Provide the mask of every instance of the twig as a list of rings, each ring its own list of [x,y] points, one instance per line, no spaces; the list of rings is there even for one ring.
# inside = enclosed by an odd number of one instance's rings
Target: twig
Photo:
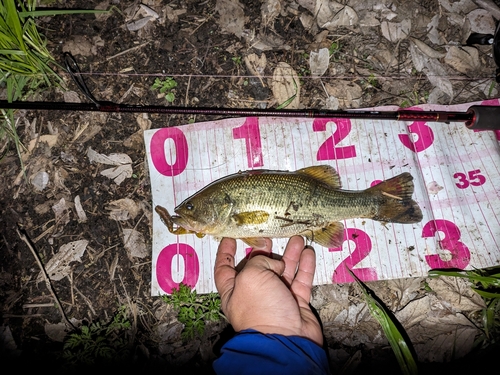
[[[403,198],[396,196],[386,192],[382,191],[382,195],[384,195],[391,198],[399,200],[403,200]]]
[[[123,51],[119,53],[114,55],[107,58],[106,59],[105,61],[108,61],[115,58],[128,53],[135,50],[143,47],[149,44],[152,41],[148,41],[142,44],[131,48]]]
[[[40,269],[47,288],[56,302],[56,304],[61,314],[63,320],[68,328],[75,329],[74,325],[70,322],[65,313],[63,309],[60,301],[51,283],[48,275],[43,265],[39,256],[31,242],[31,241],[25,233],[25,231],[20,229],[18,224],[16,228],[17,233],[21,240],[25,242],[32,253]]]

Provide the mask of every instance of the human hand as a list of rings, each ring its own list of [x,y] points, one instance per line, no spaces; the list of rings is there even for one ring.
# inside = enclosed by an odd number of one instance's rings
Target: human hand
[[[248,328],[267,334],[279,334],[287,336],[299,336],[307,338],[322,347],[323,337],[320,324],[309,307],[312,285],[315,269],[315,254],[313,249],[309,247],[304,247],[304,239],[299,236],[292,236],[289,241],[281,260],[276,260],[260,254],[266,253],[270,255],[272,247],[272,240],[266,239],[266,248],[252,251],[250,258],[241,271],[235,269],[236,240],[228,238],[223,238],[218,248],[215,265],[215,283],[221,297],[222,310],[237,333]]]

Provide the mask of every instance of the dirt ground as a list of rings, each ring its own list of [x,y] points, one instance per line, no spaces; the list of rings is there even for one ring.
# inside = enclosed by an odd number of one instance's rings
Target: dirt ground
[[[116,7],[110,14],[45,17],[39,20],[40,31],[47,37],[49,49],[61,64],[63,52],[72,52],[96,100],[139,105],[169,105],[164,96],[151,89],[156,78],[173,77],[178,84],[173,90],[176,106],[271,108],[283,102],[273,89],[273,71],[280,61],[288,63],[300,78],[300,99],[292,105],[308,109],[360,108],[387,105],[409,106],[426,103],[457,104],[498,97],[492,46],[462,47],[471,31],[493,32],[499,11],[494,2],[430,0],[398,1],[352,1],[330,2],[330,12],[324,12],[329,2],[320,0],[242,1],[239,7],[235,1],[154,0],[136,1],[73,1],[51,3],[54,8],[88,9]],[[55,373],[62,368],[61,315],[43,279],[39,278],[40,267],[16,228],[28,235],[44,265],[69,241],[88,240],[86,251],[53,285],[65,313],[78,325],[109,321],[121,306],[126,306],[131,323],[130,357],[122,362],[123,368],[156,369],[172,372],[190,370],[208,374],[219,347],[232,332],[223,322],[209,324],[203,336],[190,341],[182,340],[175,312],[157,297],[151,297],[151,254],[136,258],[124,248],[123,230],[134,229],[142,234],[150,250],[152,231],[151,193],[141,130],[146,126],[158,128],[216,119],[208,116],[150,114],[147,119],[137,114],[48,111],[19,111],[18,131],[24,144],[35,146],[25,155],[26,179],[22,174],[14,149],[0,161],[1,238],[0,243],[0,290],[3,354],[21,367],[35,369],[45,365]],[[409,279],[369,283],[375,292],[397,314],[410,302],[420,300],[449,306],[445,320],[435,320],[434,333],[409,332],[424,368],[430,372],[442,370],[442,362],[464,371],[468,362],[476,370],[485,363],[486,349],[476,354],[472,343],[480,336],[482,300],[458,280]],[[359,289],[352,285],[327,285],[314,288],[313,304],[322,319],[332,370],[337,373],[399,372],[392,351],[364,304]],[[88,161],[89,148],[101,154],[124,153],[130,157],[134,175],[119,184],[100,173],[108,166]],[[59,89],[43,93],[39,100],[89,102],[61,68],[69,92]],[[314,79],[309,55],[323,48],[329,49],[328,66],[319,79]],[[110,215],[118,200],[129,198],[136,206],[136,215],[118,219]],[[265,54],[266,65],[253,72],[249,56],[261,58]],[[76,209],[81,204],[88,220],[81,220]],[[36,185],[47,176],[48,184],[41,190]],[[346,311],[357,319],[339,319]],[[432,293],[425,290],[426,282],[431,284]]]

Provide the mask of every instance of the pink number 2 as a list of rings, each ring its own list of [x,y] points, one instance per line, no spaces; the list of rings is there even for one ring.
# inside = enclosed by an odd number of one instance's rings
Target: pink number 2
[[[344,242],[350,240],[354,242],[356,246],[354,251],[344,260],[337,266],[333,274],[332,281],[335,283],[341,283],[354,282],[353,277],[349,274],[348,269],[350,269],[361,281],[371,281],[378,280],[377,274],[375,268],[354,268],[354,266],[363,260],[367,256],[368,256],[372,248],[372,243],[370,237],[364,231],[354,228],[346,228],[344,231]],[[342,247],[329,249],[329,251],[342,251]]]
[[[318,150],[317,155],[317,161],[325,160],[344,159],[356,157],[356,150],[354,145],[338,147],[336,145],[349,135],[351,128],[351,123],[349,119],[323,118],[316,118],[313,123],[313,131],[317,132],[326,131],[326,127],[327,123],[332,122],[336,123],[337,128],[331,136],[325,140]]]
[[[451,260],[444,260],[437,254],[426,255],[425,257],[428,264],[432,269],[443,268],[450,268],[465,269],[468,265],[470,261],[470,252],[467,246],[463,243],[459,241],[461,234],[459,229],[453,222],[442,219],[428,221],[422,229],[422,238],[434,237],[437,231],[444,232],[444,238],[438,241],[439,246],[444,250],[451,252]]]
[[[260,130],[258,120],[258,118],[254,117],[248,117],[242,125],[233,129],[233,139],[245,139],[245,143],[247,155],[248,168],[263,167],[263,158],[262,151]]]

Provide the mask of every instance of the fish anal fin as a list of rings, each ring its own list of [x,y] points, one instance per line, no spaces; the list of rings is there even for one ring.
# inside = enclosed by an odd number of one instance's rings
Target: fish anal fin
[[[333,188],[340,189],[341,185],[340,177],[336,170],[332,167],[328,165],[320,165],[318,166],[313,166],[300,169],[295,172],[301,174],[302,174],[321,181],[329,186]]]
[[[310,240],[324,247],[329,248],[336,248],[342,245],[344,238],[344,225],[340,222],[333,222],[322,228],[312,231],[308,231],[301,233],[305,236]]]
[[[265,238],[261,237],[253,237],[249,238],[241,238],[242,241],[254,249],[263,249],[267,246]]]
[[[378,211],[372,219],[385,222],[412,224],[420,222],[423,217],[421,210],[417,202],[411,199],[414,190],[413,177],[409,172],[404,173],[384,181],[366,190],[366,193],[379,196],[381,204]]]
[[[246,212],[241,212],[237,214],[232,215],[232,219],[233,219],[237,226],[257,224],[261,224],[267,222],[269,215],[266,211],[250,211]]]

